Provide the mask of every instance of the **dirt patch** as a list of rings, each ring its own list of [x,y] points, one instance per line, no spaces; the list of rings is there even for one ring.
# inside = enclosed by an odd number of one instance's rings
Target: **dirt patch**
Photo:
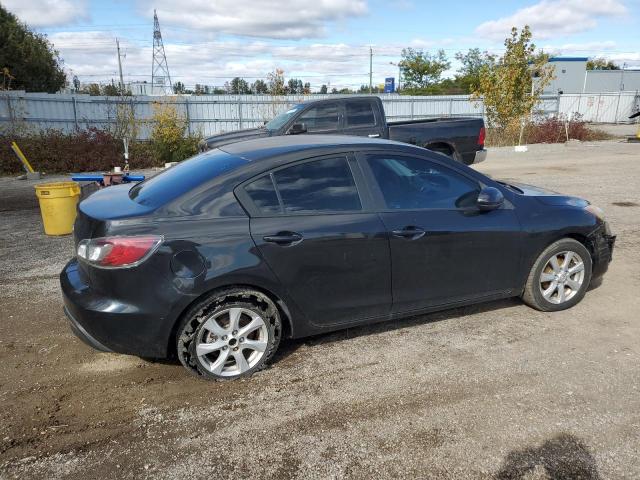
[[[49,238],[43,235],[32,184],[0,177],[2,200],[0,220],[0,405],[0,478],[7,478],[156,478],[395,478],[404,477],[457,478],[532,478],[579,473],[585,478],[640,478],[637,447],[640,436],[640,325],[636,319],[640,306],[640,250],[640,209],[608,209],[613,232],[618,235],[613,262],[604,282],[572,310],[550,314],[530,310],[515,298],[285,343],[271,367],[247,380],[212,384],[189,376],[180,365],[93,351],[72,335],[62,312],[57,275],[72,253],[71,237]],[[477,167],[498,179],[506,177],[589,199],[596,205],[640,202],[640,155],[632,144],[605,142],[592,149],[584,145],[533,145],[526,154],[515,154],[512,149],[491,150],[487,161]],[[602,169],[603,153],[616,160],[616,168]],[[624,202],[611,198],[623,183],[628,194]],[[579,171],[570,165],[580,161]]]

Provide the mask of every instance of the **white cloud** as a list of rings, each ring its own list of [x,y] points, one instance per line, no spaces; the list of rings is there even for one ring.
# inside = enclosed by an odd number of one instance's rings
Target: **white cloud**
[[[310,82],[315,86],[330,82],[335,87],[368,83],[368,47],[338,43],[317,43],[300,46],[284,46],[263,41],[245,41],[217,40],[175,44],[165,41],[164,45],[172,80],[192,86],[196,83],[221,86],[234,76],[241,76],[251,83],[257,78],[266,78],[267,73],[278,67],[284,69],[287,78],[294,76]],[[65,66],[84,82],[102,82],[117,78],[117,58],[115,46],[115,38],[112,33],[100,31],[83,31],[79,32],[59,32],[50,35],[50,39],[65,61]],[[121,50],[127,55],[123,62],[125,81],[150,81],[152,55],[149,43],[132,42],[122,37],[120,41]],[[388,64],[389,59],[384,60],[383,51],[397,56],[401,48],[387,47],[388,51],[380,49],[374,63],[375,78],[382,78],[395,70]]]
[[[182,0],[178,6],[174,0],[139,0],[142,10],[148,15],[152,15],[153,9],[157,10],[161,25],[168,24],[208,32],[278,39],[296,39],[322,37],[327,33],[327,25],[353,17],[365,15],[368,11],[366,0],[189,0]]]
[[[560,54],[579,53],[583,56],[592,56],[594,52],[616,49],[617,45],[615,41],[602,41],[600,42],[570,43],[559,45],[546,45],[540,48],[549,54]]]
[[[494,40],[504,40],[513,26],[521,28],[525,25],[530,25],[535,39],[544,39],[560,37],[596,28],[598,18],[610,16],[622,16],[628,11],[620,0],[543,0],[535,4],[518,10],[512,15],[495,20],[484,22],[476,28],[476,33],[483,37]]]
[[[81,20],[86,20],[89,18],[87,5],[87,0],[3,0],[4,7],[14,14],[22,21],[31,27],[52,27],[66,25]]]

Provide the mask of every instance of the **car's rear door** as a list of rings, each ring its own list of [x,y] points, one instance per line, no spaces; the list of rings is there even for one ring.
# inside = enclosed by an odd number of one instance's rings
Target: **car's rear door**
[[[389,234],[392,259],[393,313],[398,313],[494,296],[500,296],[517,288],[517,275],[520,259],[521,229],[513,208],[508,202],[499,209],[482,212],[475,206],[478,193],[482,185],[474,178],[435,160],[397,153],[388,152],[363,156],[365,171],[373,186],[372,190],[380,203],[380,214]]]
[[[346,153],[315,158],[282,167],[250,181],[238,189],[238,195],[251,204],[251,234],[261,254],[295,302],[313,324],[327,326],[344,324],[388,316],[391,306],[391,284],[390,255],[385,226],[377,214],[367,207],[368,196],[359,193],[364,183],[357,162]]]

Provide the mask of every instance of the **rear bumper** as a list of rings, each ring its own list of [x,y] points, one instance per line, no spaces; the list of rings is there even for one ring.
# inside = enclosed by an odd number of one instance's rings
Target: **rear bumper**
[[[101,294],[92,289],[89,281],[79,267],[78,262],[74,259],[67,264],[60,275],[60,280],[64,303],[64,310],[70,322],[71,329],[76,336],[91,347],[101,351],[129,354],[145,357],[163,358],[167,356],[169,340],[173,323],[167,315],[150,302],[135,304],[124,302]]]
[[[481,149],[475,153],[475,155],[473,163],[475,164],[480,163],[486,160],[487,154],[487,150],[485,149]]]
[[[70,322],[70,327],[73,333],[81,340],[86,344],[91,347],[97,350],[105,352],[112,352],[112,350],[105,346],[97,340],[91,336],[77,320],[73,317],[65,305],[63,308],[65,314]]]

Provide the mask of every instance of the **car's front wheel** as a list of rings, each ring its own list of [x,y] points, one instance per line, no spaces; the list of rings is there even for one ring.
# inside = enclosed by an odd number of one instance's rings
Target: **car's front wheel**
[[[233,289],[211,295],[187,312],[177,334],[177,353],[182,364],[193,374],[214,380],[230,380],[249,375],[263,368],[278,348],[282,329],[279,313],[273,302],[262,293],[250,290]]]
[[[552,244],[542,252],[531,269],[522,297],[527,305],[542,311],[557,311],[569,308],[578,303],[584,296],[591,280],[592,268],[592,260],[589,252],[582,243],[570,238],[565,238]]]

